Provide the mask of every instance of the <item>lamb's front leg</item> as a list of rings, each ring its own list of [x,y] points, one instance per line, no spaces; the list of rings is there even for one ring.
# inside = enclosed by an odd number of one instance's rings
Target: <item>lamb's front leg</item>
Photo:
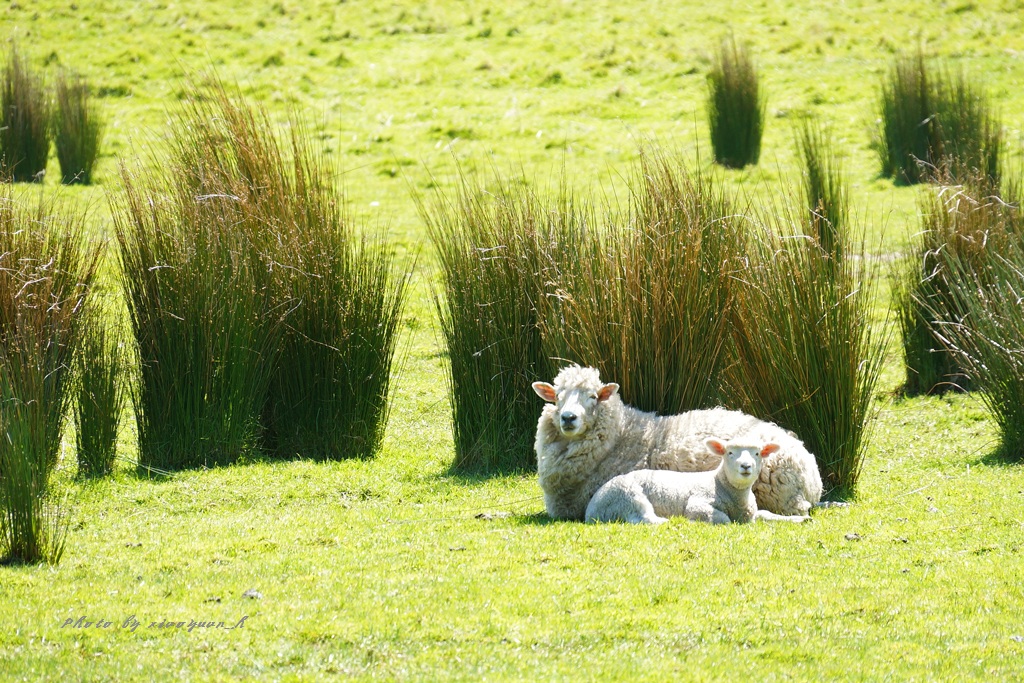
[[[685,516],[692,520],[705,522],[713,524],[728,524],[732,521],[727,514],[713,507],[711,500],[703,499],[695,499],[691,498],[686,507]]]
[[[792,515],[780,515],[766,510],[760,509],[755,512],[754,520],[771,521],[779,521],[795,523],[802,523],[810,520],[810,516]]]

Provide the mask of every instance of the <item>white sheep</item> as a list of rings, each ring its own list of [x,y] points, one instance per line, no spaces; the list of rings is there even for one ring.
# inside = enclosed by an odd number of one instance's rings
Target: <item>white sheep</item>
[[[762,470],[764,459],[780,449],[774,442],[762,445],[733,441],[726,443],[714,437],[705,441],[708,451],[722,460],[716,470],[707,472],[680,472],[665,470],[639,470],[616,476],[599,488],[587,506],[585,517],[587,522],[603,522],[622,521],[632,523],[659,524],[674,516],[684,516],[692,520],[720,524],[732,522],[747,523],[757,519],[794,522],[802,522],[810,518],[801,515],[783,516],[759,509],[751,488]]]
[[[781,515],[807,515],[811,507],[821,499],[822,487],[816,461],[799,439],[778,426],[743,413],[720,408],[696,410],[673,416],[659,416],[624,405],[617,394],[618,384],[602,383],[597,369],[570,365],[560,371],[552,384],[537,381],[532,385],[537,394],[550,404],[545,406],[539,419],[535,443],[539,478],[548,514],[554,518],[583,520],[588,502],[599,487],[617,475],[641,469],[688,471],[708,471],[717,467],[721,459],[708,451],[703,441],[710,438],[779,444],[779,451],[768,458],[753,489],[759,507]]]

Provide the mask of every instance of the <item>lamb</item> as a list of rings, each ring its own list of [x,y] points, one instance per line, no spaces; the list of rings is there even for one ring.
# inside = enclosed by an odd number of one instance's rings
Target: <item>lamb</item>
[[[556,519],[583,520],[589,500],[601,485],[618,475],[643,469],[695,472],[714,470],[721,459],[707,450],[704,441],[708,438],[777,444],[781,448],[767,459],[753,490],[759,507],[781,515],[807,515],[812,505],[820,500],[822,487],[816,461],[799,439],[776,425],[736,411],[719,408],[691,411],[675,416],[659,416],[625,405],[617,394],[619,385],[602,383],[597,369],[570,365],[560,370],[553,383],[533,382],[534,391],[549,404],[544,407],[538,424],[535,442],[539,478],[548,515]]]
[[[673,516],[684,516],[692,520],[720,524],[732,522],[747,523],[757,519],[794,522],[802,522],[810,518],[799,515],[785,516],[758,509],[752,488],[763,468],[764,459],[779,450],[779,445],[772,443],[758,445],[735,441],[726,443],[719,439],[710,438],[705,441],[707,449],[722,461],[713,472],[679,472],[664,470],[639,470],[616,476],[599,488],[587,506],[585,517],[587,522],[625,521],[631,523],[661,524]]]

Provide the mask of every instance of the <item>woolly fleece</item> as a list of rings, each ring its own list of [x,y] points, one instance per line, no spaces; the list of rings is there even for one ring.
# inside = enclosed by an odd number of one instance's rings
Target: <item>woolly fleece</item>
[[[691,411],[675,416],[660,416],[625,405],[617,394],[599,402],[583,417],[585,428],[569,438],[559,430],[560,408],[558,404],[546,403],[539,418],[535,442],[539,480],[548,514],[555,519],[583,520],[589,502],[597,489],[615,476],[642,469],[672,470],[685,472],[708,471],[717,468],[721,458],[709,452],[703,443],[709,438],[779,444],[780,450],[767,458],[753,490],[759,507],[781,515],[807,515],[812,505],[821,499],[822,485],[816,461],[800,440],[779,426],[739,412],[718,408]],[[596,369],[569,365],[560,371],[553,382],[559,397],[575,389],[597,394],[604,386]]]

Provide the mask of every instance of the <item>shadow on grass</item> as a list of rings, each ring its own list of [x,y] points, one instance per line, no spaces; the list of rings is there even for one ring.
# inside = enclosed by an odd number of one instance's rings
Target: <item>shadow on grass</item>
[[[980,458],[978,462],[986,466],[993,467],[1020,467],[1024,466],[1024,450],[1018,447],[1013,447],[1003,444],[998,444],[996,448]]]
[[[503,478],[518,478],[536,476],[536,470],[518,467],[469,468],[453,463],[442,472],[437,474],[436,478],[449,481],[455,485],[472,486]]]
[[[848,487],[836,487],[824,493],[817,507],[827,508],[830,507],[841,507],[845,504],[852,504],[856,502],[856,492],[852,489]]]
[[[512,522],[520,526],[545,526],[557,524],[580,524],[578,522],[563,520],[556,520],[547,515],[544,511],[531,514],[514,514],[507,519]]]

